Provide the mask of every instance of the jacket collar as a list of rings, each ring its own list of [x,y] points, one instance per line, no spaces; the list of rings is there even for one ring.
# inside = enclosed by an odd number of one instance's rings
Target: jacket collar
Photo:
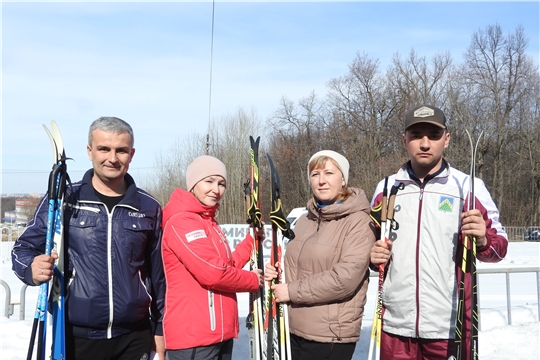
[[[171,195],[170,199],[163,209],[163,225],[167,222],[170,217],[180,212],[187,212],[197,214],[203,218],[214,219],[214,218],[219,207],[219,203],[214,206],[205,206],[191,193],[180,188],[176,188]]]
[[[349,188],[352,192],[351,196],[345,201],[341,201],[337,203],[327,205],[323,207],[319,207],[313,197],[309,200],[306,207],[311,215],[310,216],[324,220],[334,220],[351,214],[358,211],[363,211],[369,214],[370,205],[362,189],[355,188]]]
[[[137,188],[133,178],[127,173],[124,178],[126,182],[126,192],[123,198],[119,204],[127,205],[135,208],[140,210],[140,198],[138,194],[138,188]],[[95,193],[94,188],[92,184],[92,178],[94,174],[94,169],[89,169],[84,175],[81,181],[81,187],[79,201],[85,201],[102,202]]]
[[[401,168],[398,172],[397,177],[396,175],[396,180],[400,181],[405,180],[411,180],[418,184],[421,188],[423,186],[431,180],[435,178],[439,178],[448,177],[450,173],[450,166],[448,162],[443,158],[442,164],[440,169],[434,173],[430,174],[425,177],[423,182],[419,180],[413,171],[410,161],[406,162]]]

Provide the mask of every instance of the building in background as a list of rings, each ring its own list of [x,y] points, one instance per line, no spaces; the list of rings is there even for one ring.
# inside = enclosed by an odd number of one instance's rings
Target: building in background
[[[15,223],[16,219],[16,211],[14,210],[12,211],[5,211],[4,215],[2,218],[2,222],[7,223]]]
[[[26,225],[33,217],[33,215],[40,200],[40,198],[31,197],[31,198],[17,199],[15,203],[15,224],[22,224]]]
[[[1,222],[6,223],[21,225],[25,226],[32,218],[36,208],[41,198],[40,194],[36,194],[37,196],[12,197],[6,196],[2,196],[0,203],[0,210]]]

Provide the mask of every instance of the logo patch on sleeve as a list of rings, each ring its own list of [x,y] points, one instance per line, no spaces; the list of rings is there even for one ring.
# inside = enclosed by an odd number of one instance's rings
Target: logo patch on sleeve
[[[438,207],[438,210],[444,212],[452,212],[453,210],[453,206],[454,198],[445,196],[441,196],[440,199]]]
[[[189,242],[202,238],[206,238],[206,234],[205,234],[204,230],[195,230],[185,235],[187,241]]]

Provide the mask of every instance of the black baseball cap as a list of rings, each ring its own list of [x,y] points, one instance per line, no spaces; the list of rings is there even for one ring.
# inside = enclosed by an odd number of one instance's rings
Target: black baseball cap
[[[418,123],[428,123],[436,125],[442,128],[446,129],[446,118],[443,112],[439,108],[429,105],[420,105],[415,107],[408,112],[406,116],[405,125],[405,131],[411,126]]]

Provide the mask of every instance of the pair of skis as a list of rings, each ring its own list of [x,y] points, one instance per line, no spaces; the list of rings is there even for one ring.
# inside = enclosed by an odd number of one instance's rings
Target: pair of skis
[[[50,302],[52,317],[52,335],[51,360],[62,360],[66,358],[65,351],[65,313],[64,300],[65,296],[64,277],[63,234],[63,205],[66,185],[69,181],[67,171],[66,158],[61,135],[56,123],[51,120],[51,132],[44,124],[43,126],[50,140],[53,154],[53,167],[49,175],[48,192],[48,207],[47,228],[45,248],[45,254],[50,255],[53,251],[60,255],[54,266],[51,291],[49,295],[49,282],[45,282],[40,285],[37,304],[27,356],[27,360],[31,360],[37,336],[37,359],[42,360],[46,359],[47,317],[50,296]]]
[[[388,197],[388,177],[386,177],[384,181],[383,196],[380,205],[380,209],[373,209],[377,212],[380,211],[380,220],[381,238],[386,243],[391,237],[391,230],[397,230],[398,224],[394,219],[394,208],[395,198],[398,190],[402,188],[402,184],[392,186]],[[382,311],[383,307],[382,300],[382,292],[385,275],[385,264],[379,264],[379,275],[377,301],[372,326],[368,359],[372,360],[374,355],[376,360],[380,360],[380,352],[382,325]]]
[[[270,218],[272,225],[272,233],[270,259],[271,264],[278,264],[278,277],[273,280],[264,288],[250,295],[250,311],[246,319],[249,334],[250,350],[250,360],[291,360],[291,355],[288,322],[287,306],[276,302],[271,286],[285,281],[282,265],[283,247],[283,236],[293,240],[294,234],[282,211],[282,204],[280,196],[280,182],[279,175],[270,156],[266,154],[270,167],[271,188],[270,199]],[[259,171],[258,152],[260,137],[255,140],[250,135],[251,151],[251,181],[245,184],[246,198],[249,198],[248,205],[248,222],[255,228],[262,228],[263,226],[260,208],[259,189]],[[262,239],[257,236],[255,231],[253,250],[249,265],[251,269],[262,269],[264,265]]]
[[[449,359],[455,359],[460,360],[465,359],[478,360],[478,330],[479,316],[477,286],[476,255],[476,236],[463,236],[462,251],[462,260],[458,270],[460,275],[457,318],[456,322],[454,355]],[[474,181],[476,174],[476,157],[478,145],[482,134],[481,132],[475,145],[470,134],[466,129],[469,140],[471,149],[471,160],[469,182],[469,192],[467,198],[467,210],[475,209],[475,202]],[[472,300],[470,312],[471,325],[469,333],[469,339],[464,338],[466,331],[465,315],[466,307],[465,301],[466,275],[470,273],[470,288],[472,292]],[[467,340],[471,342],[467,349]]]
[[[463,251],[461,264],[459,264],[460,282],[458,300],[458,309],[456,323],[456,331],[454,353],[448,360],[478,359],[478,326],[479,318],[476,263],[476,236],[464,236],[462,245]],[[378,296],[372,328],[368,359],[372,360],[374,355],[376,360],[380,359],[380,341],[382,328],[382,289],[384,278],[385,266],[381,263],[379,271]],[[393,218],[395,196],[400,187],[393,186],[387,201],[387,187],[388,179],[386,177],[383,192],[383,197],[379,209],[374,209],[375,214],[380,211],[381,215],[380,225],[382,238],[387,242],[391,231],[396,229],[397,224]],[[474,145],[470,133],[466,130],[470,142],[471,154],[468,201],[467,210],[475,209],[475,200],[474,183],[476,168],[476,154],[482,132]],[[470,274],[470,288],[473,292],[470,313],[471,325],[469,336],[470,345],[467,349],[467,341],[464,337],[466,327],[465,318],[465,300],[466,274]]]
[[[250,293],[250,306],[248,315],[246,318],[246,325],[248,329],[249,341],[250,360],[262,360],[263,348],[264,322],[263,309],[264,289],[260,288],[257,292]],[[247,222],[255,229],[262,229],[263,227],[259,195],[259,176],[258,149],[260,137],[256,141],[250,136],[251,148],[250,164],[251,172],[251,179],[243,185],[246,199],[248,206],[248,218]],[[254,241],[250,258],[250,270],[259,269],[264,269],[263,248],[263,239],[259,236],[257,231],[254,231]]]

